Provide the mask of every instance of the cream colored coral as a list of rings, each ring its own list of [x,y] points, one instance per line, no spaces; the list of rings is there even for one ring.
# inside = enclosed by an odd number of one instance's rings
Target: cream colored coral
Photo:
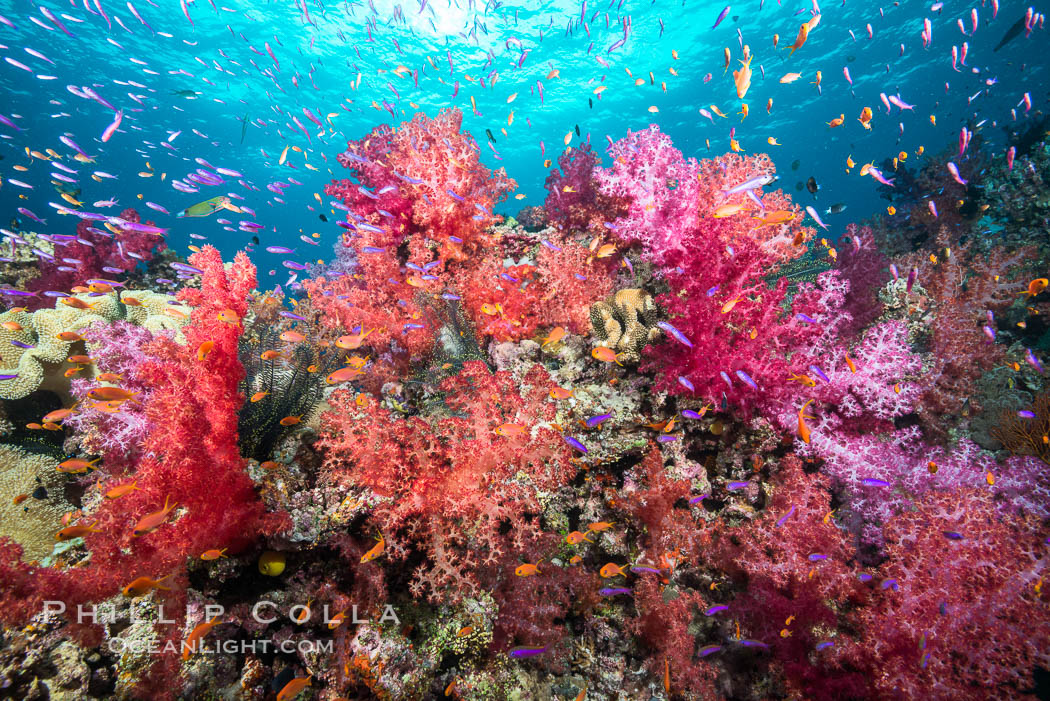
[[[109,322],[120,317],[119,303],[114,295],[93,296],[77,295],[73,297],[93,306],[86,309],[77,309],[59,300],[54,309],[41,309],[35,312],[10,311],[0,314],[0,324],[12,320],[23,328],[15,332],[0,325],[0,375],[17,375],[14,379],[0,380],[0,399],[20,399],[38,389],[68,356],[72,342],[59,340],[58,334],[65,332],[79,332],[95,321]],[[13,345],[12,340],[34,346],[28,350]]]
[[[55,533],[62,528],[60,521],[62,515],[73,508],[63,497],[65,476],[57,470],[57,462],[52,458],[23,451],[9,444],[0,444],[0,537],[10,538],[22,546],[24,561],[41,560],[50,554],[55,543]],[[23,494],[30,495],[41,485],[47,490],[47,499],[36,499],[30,496],[19,504],[13,503],[16,497]]]
[[[175,300],[173,296],[146,290],[131,290],[121,293],[121,299],[131,296],[136,298],[140,305],[129,305],[125,306],[128,321],[141,326],[154,333],[164,330],[169,330],[175,332],[175,340],[180,343],[186,342],[180,329],[189,321],[191,307],[179,304],[170,304]]]

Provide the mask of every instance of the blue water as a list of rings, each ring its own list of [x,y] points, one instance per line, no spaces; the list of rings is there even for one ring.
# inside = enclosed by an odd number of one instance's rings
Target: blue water
[[[990,4],[948,2],[936,13],[929,2],[879,6],[855,0],[823,4],[820,24],[792,57],[786,49],[814,8],[808,2],[736,2],[720,26],[711,29],[723,3],[658,1],[517,3],[433,2],[306,3],[308,14],[294,2],[189,2],[190,24],[176,1],[133,3],[150,30],[123,3],[101,3],[113,26],[83,3],[46,5],[76,37],[41,27],[29,18],[54,28],[35,3],[2,1],[0,11],[16,28],[0,24],[0,54],[32,69],[0,62],[1,111],[23,129],[0,126],[0,173],[36,186],[28,191],[5,182],[0,192],[5,222],[23,205],[48,221],[47,228],[23,220],[24,228],[72,234],[77,220],[47,206],[61,201],[49,182],[49,163],[27,159],[25,149],[54,149],[77,171],[84,203],[113,198],[167,228],[170,246],[184,253],[192,232],[204,236],[227,256],[250,242],[251,233],[225,231],[213,218],[175,219],[174,212],[225,191],[240,194],[264,227],[254,254],[264,286],[284,281],[287,272],[265,245],[295,246],[300,263],[330,258],[338,230],[330,208],[313,199],[327,181],[347,175],[334,156],[379,123],[401,122],[420,110],[432,115],[445,106],[459,106],[489,168],[505,166],[527,198],[497,208],[504,215],[543,200],[544,158],[555,158],[575,126],[603,152],[607,140],[656,122],[688,156],[718,155],[728,149],[732,126],[743,150],[772,154],[785,189],[805,205],[814,199],[796,185],[814,175],[821,187],[815,202],[821,212],[834,203],[847,204],[845,213],[824,217],[833,234],[885,207],[871,178],[843,174],[847,155],[859,165],[923,146],[928,156],[955,142],[961,126],[987,120],[982,128],[991,153],[1003,156],[1002,126],[1027,118],[1018,104],[1027,90],[1039,107],[1047,88],[1046,62],[1035,51],[1041,32],[1018,37],[996,54],[991,50],[1028,6],[1004,0],[994,21]],[[233,182],[192,194],[179,193],[169,183],[196,169],[195,158],[240,171],[259,191],[250,191]],[[742,40],[754,54],[749,116],[742,123],[731,73],[739,64]],[[68,92],[66,85],[91,87],[126,115],[120,130],[104,145],[99,138],[114,116],[110,108]],[[95,164],[72,163],[59,135],[66,134],[97,159]],[[898,96],[916,109],[887,115],[878,93]],[[304,184],[288,188],[282,204],[264,186],[290,177]],[[967,66],[951,69],[951,46],[969,42]],[[335,112],[323,133],[303,115],[304,106],[320,117]],[[729,117],[713,124],[697,111],[712,104]],[[979,11],[979,27],[966,37],[955,23],[962,18],[969,33],[972,7]],[[920,37],[924,17],[932,21],[932,45],[925,50]],[[869,132],[856,119],[865,105],[875,113]],[[287,145],[302,147],[308,155],[291,151],[285,166],[277,158]],[[418,82],[391,72],[400,65],[418,73]],[[723,48],[733,52],[730,73],[723,75]],[[842,112],[847,123],[836,130],[824,124]],[[803,74],[792,85],[777,82],[787,71]],[[119,179],[94,181],[92,170],[111,172]],[[146,200],[163,205],[173,216],[149,211]],[[310,140],[289,120],[293,114],[308,128]],[[319,232],[316,249],[298,239]],[[625,20],[631,29],[622,47],[607,50],[624,36]],[[26,47],[45,54],[55,65],[26,53]],[[822,94],[810,82],[822,71]],[[171,151],[159,145],[176,132]],[[538,80],[545,86],[542,105],[536,90]],[[852,89],[843,76],[843,66],[852,73]],[[599,100],[593,93],[598,85],[608,86]],[[148,163],[157,175],[140,178]],[[192,100],[173,92],[196,90]],[[242,142],[242,118],[251,120]],[[268,41],[279,67],[263,47]]]

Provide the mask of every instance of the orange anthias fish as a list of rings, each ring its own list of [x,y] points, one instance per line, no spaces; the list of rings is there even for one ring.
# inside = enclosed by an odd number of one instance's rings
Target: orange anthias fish
[[[159,528],[167,519],[172,510],[178,505],[176,504],[167,505],[169,497],[166,497],[164,507],[159,511],[149,514],[141,519],[134,528],[132,534],[136,538],[147,534]]]
[[[604,578],[609,578],[617,576],[626,576],[625,571],[628,565],[618,566],[610,562],[603,566],[599,572],[600,576]]]
[[[213,628],[221,623],[217,615],[210,620],[196,625],[183,642],[182,651],[182,658],[184,661],[189,659],[190,655],[197,650],[201,642]]]
[[[541,574],[541,572],[538,568],[538,563],[536,564],[525,563],[515,568],[515,575],[521,577],[534,576],[532,575]]]
[[[861,123],[865,129],[870,130],[871,128],[870,124],[872,117],[872,112],[870,107],[864,107],[858,119]]]
[[[549,395],[552,399],[559,400],[563,400],[574,396],[573,391],[557,386],[550,390]]]
[[[1046,278],[1039,278],[1033,280],[1029,283],[1025,294],[1030,297],[1035,296],[1041,293],[1050,285],[1050,281]]]
[[[57,532],[55,537],[56,541],[65,541],[84,536],[88,533],[97,533],[102,532],[94,527],[99,522],[95,521],[88,525],[79,525],[69,526]]]
[[[520,436],[526,431],[527,427],[523,424],[505,423],[498,426],[495,430],[496,434],[506,437]]]
[[[795,50],[801,48],[807,40],[810,29],[809,23],[801,24],[794,43],[789,48],[791,49],[789,56],[793,54]]]
[[[591,354],[593,358],[602,362],[611,363],[615,363],[618,365],[622,365],[617,358],[619,357],[612,349],[602,346],[600,346],[593,349]]]
[[[564,327],[559,326],[551,330],[544,340],[541,347],[545,347],[548,345],[559,342],[565,336],[566,332]]]
[[[844,122],[844,114],[840,114],[839,117],[833,119],[826,124],[831,128],[835,128],[841,126]]]
[[[796,213],[786,210],[778,210],[761,216],[752,217],[761,221],[763,226],[770,226],[788,223],[796,217]]]
[[[206,551],[200,555],[200,559],[204,561],[211,561],[226,557],[225,554],[227,548],[220,549],[211,549]]]
[[[741,203],[729,204],[718,207],[713,214],[713,218],[726,218],[737,214],[745,209],[745,205]]]
[[[381,534],[377,538],[378,543],[374,546],[361,557],[360,562],[362,563],[366,563],[376,559],[382,554],[385,548],[385,540]]]
[[[70,474],[76,474],[85,472],[89,469],[97,469],[93,465],[101,459],[101,457],[89,462],[79,458],[73,458],[64,461],[57,466],[58,471]]]
[[[573,531],[567,535],[566,542],[571,545],[576,545],[584,541],[591,543],[594,543],[590,539],[586,537],[586,534],[579,531]]]
[[[809,427],[805,423],[804,418],[815,419],[815,417],[804,414],[806,408],[814,399],[809,399],[803,404],[798,413],[798,431],[799,435],[806,444],[810,443],[811,436]]]
[[[137,482],[131,482],[131,483],[118,486],[107,491],[104,495],[106,499],[115,499],[125,495],[133,491],[141,491],[137,486]]]
[[[801,78],[801,73],[789,72],[780,78],[779,82],[783,84],[789,84],[794,82]]]
[[[102,401],[125,401],[130,399],[135,395],[139,393],[138,391],[133,392],[117,387],[101,386],[90,389],[86,395],[91,399]]]
[[[276,696],[277,701],[289,701],[294,698],[310,685],[312,675],[305,677],[295,678],[288,682],[280,691]]]
[[[724,57],[725,61],[724,66],[724,76],[726,72],[727,72],[731,62],[731,54],[730,50],[727,46],[724,50]]]
[[[334,384],[338,384],[356,379],[364,374],[362,370],[352,367],[344,367],[329,374],[325,379],[326,384],[330,385]]]
[[[198,361],[204,361],[206,358],[214,348],[214,341],[209,340],[201,343],[197,350],[197,357]]]
[[[346,335],[339,338],[335,343],[337,347],[348,350],[355,350],[361,346],[364,341],[375,329],[371,329],[357,334]]]
[[[754,57],[748,57],[746,61],[741,61],[742,65],[740,69],[734,71],[734,81],[736,88],[738,98],[743,99],[749,90],[751,83],[752,71],[749,65]]]
[[[126,586],[122,591],[124,596],[133,597],[140,597],[145,595],[154,589],[170,590],[170,588],[162,585],[165,580],[169,579],[172,575],[170,574],[160,579],[155,580],[147,576],[141,576],[135,579]]]
[[[601,521],[602,522],[596,522],[589,525],[588,530],[590,532],[599,533],[609,529],[613,527],[614,523]]]
[[[261,391],[253,394],[250,399],[250,402],[256,403],[266,397],[270,393],[267,391]]]
[[[233,310],[227,308],[218,313],[217,317],[219,321],[226,323],[235,324],[240,321],[239,315]]]

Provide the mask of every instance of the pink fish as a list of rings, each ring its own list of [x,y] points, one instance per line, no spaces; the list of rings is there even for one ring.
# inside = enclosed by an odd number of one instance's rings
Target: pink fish
[[[58,65],[53,61],[43,54],[31,48],[24,47],[24,51],[29,54],[35,57],[45,61],[53,65]]]
[[[965,63],[968,51],[968,42],[963,42],[962,47],[960,53],[960,63],[962,66],[966,66],[966,63]]]
[[[101,139],[104,143],[108,141],[121,125],[123,114],[123,110],[118,110],[115,114],[113,122],[106,127],[102,134]]]
[[[843,67],[843,74],[845,78],[852,87],[853,83],[848,67]]]
[[[189,14],[187,6],[185,0],[180,0],[181,8],[185,16],[192,26],[195,28],[195,26]]]
[[[897,96],[890,96],[889,100],[892,104],[896,106],[902,110],[913,110],[915,106],[910,104],[905,103]]]
[[[931,199],[928,203],[929,209],[935,218],[938,218],[938,214],[935,202]]]
[[[957,67],[958,57],[958,48],[954,45],[952,46],[951,55],[952,61],[951,63],[953,71],[959,72]]]
[[[64,33],[71,38],[75,38],[76,35],[72,34],[65,26],[48,8],[41,6],[40,9],[41,13]]]
[[[968,37],[968,34],[965,29],[965,26],[962,19],[960,17],[957,21],[957,25],[963,35],[967,35]]]
[[[31,73],[33,73],[33,69],[22,63],[16,60],[9,57],[4,57],[4,60],[10,64],[16,67]]]
[[[976,8],[972,8],[971,13],[971,34],[975,33],[978,26],[978,12]]]
[[[886,179],[883,175],[881,171],[873,167],[869,167],[868,173],[877,181],[886,186],[894,187],[893,182],[895,181],[892,179]]]
[[[995,19],[999,8],[999,4],[998,0],[992,0],[991,4],[993,13],[991,18]]]
[[[1006,159],[1008,171],[1012,170],[1016,153],[1016,148],[1012,145],[1008,150],[1006,154]]]
[[[145,26],[151,30],[155,35],[155,30],[144,20],[132,3],[128,0],[126,4],[129,9],[136,18]]]
[[[959,170],[955,163],[952,162],[948,162],[946,167],[953,178],[956,182],[963,186],[967,185],[968,181],[960,176]]]
[[[890,102],[884,92],[880,94],[880,99],[884,105],[887,111],[887,114],[890,114],[891,110]]]
[[[922,35],[924,47],[927,48],[932,44],[932,24],[929,18],[924,18],[924,24],[923,35]]]

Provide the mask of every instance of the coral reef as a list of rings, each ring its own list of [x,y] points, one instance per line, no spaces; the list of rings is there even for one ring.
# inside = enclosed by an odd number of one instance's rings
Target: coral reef
[[[493,210],[517,187],[505,172],[486,169],[457,109],[373,129],[337,157],[350,175],[325,188],[342,217],[336,262],[313,270],[296,288],[259,290],[255,267],[244,252],[227,264],[207,245],[181,263],[179,291],[147,283],[159,251],[147,234],[79,228],[97,248],[89,257],[60,237],[39,238],[59,261],[31,286],[60,285],[54,306],[2,312],[0,428],[0,694],[21,698],[269,698],[307,687],[315,698],[458,699],[608,698],[761,699],[1027,698],[1050,663],[1045,590],[1050,515],[1050,393],[1045,382],[1047,290],[1044,245],[1033,238],[1043,205],[1022,203],[1027,181],[983,154],[980,138],[957,168],[969,185],[945,177],[949,156],[897,158],[898,187],[883,192],[898,212],[850,225],[837,241],[816,240],[798,204],[774,186],[775,166],[765,154],[687,158],[655,126],[628,134],[600,154],[586,138],[558,155],[543,205],[506,220]],[[101,265],[130,272],[123,284],[83,278]],[[114,621],[77,618],[78,605],[113,609]],[[1033,142],[1018,158],[1044,169],[1046,148]],[[1009,230],[1000,238],[982,236],[987,216]],[[114,242],[142,257],[112,263]],[[51,299],[9,287],[12,301]],[[1008,201],[1002,214],[983,206]]]

